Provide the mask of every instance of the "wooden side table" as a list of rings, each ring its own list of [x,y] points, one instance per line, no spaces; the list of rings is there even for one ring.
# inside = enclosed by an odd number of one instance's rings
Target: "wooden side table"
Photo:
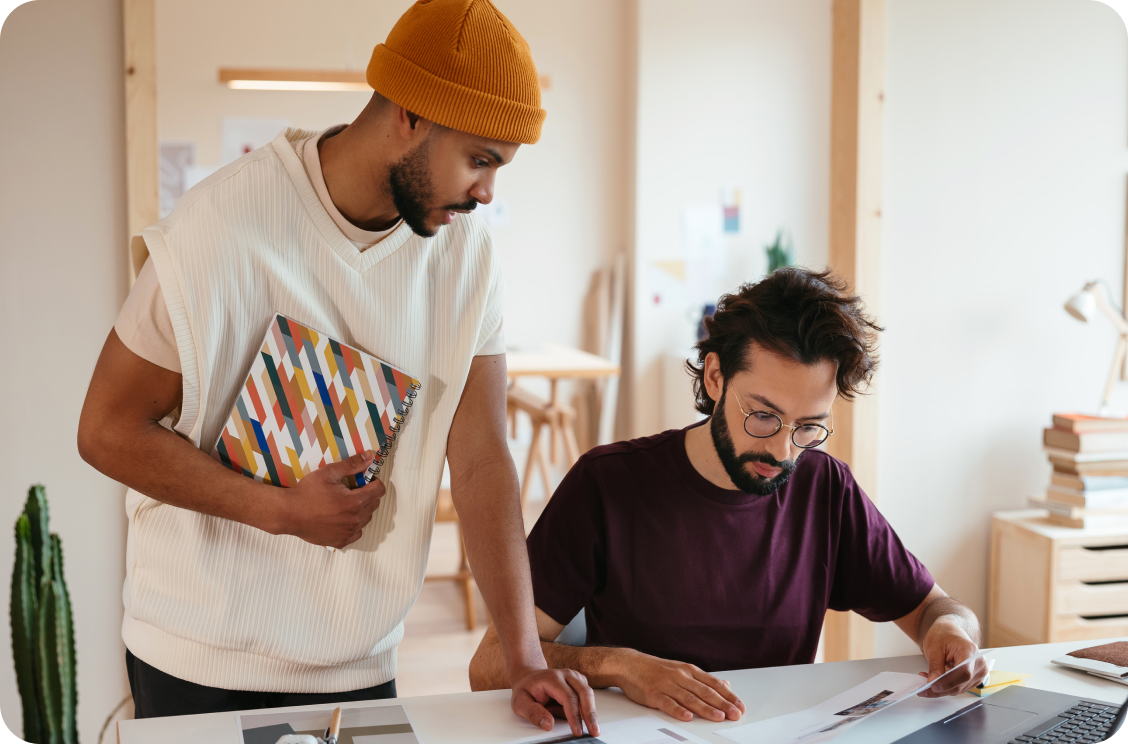
[[[1102,525],[1076,529],[1050,524],[1043,509],[994,513],[991,530],[987,644],[993,647],[1064,641],[1099,639],[1128,635],[1128,519],[1112,520]]]

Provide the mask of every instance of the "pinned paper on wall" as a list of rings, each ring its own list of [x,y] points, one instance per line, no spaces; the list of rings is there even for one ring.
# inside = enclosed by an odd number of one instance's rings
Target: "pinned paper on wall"
[[[652,261],[648,273],[648,279],[650,291],[650,301],[657,306],[668,304],[680,307],[689,303],[686,279],[686,261],[678,259]]]
[[[688,299],[694,305],[715,301],[721,292],[726,289],[729,257],[728,242],[725,236],[723,209],[718,205],[684,207],[682,215],[683,241]]]
[[[161,220],[170,213],[180,197],[187,189],[186,183],[189,169],[195,165],[195,145],[191,143],[179,143],[161,142],[159,152],[159,170],[160,200],[159,215]]]
[[[195,162],[196,148],[194,142],[176,143],[161,142],[160,146],[159,163],[160,193],[160,208],[159,215],[162,220],[170,213],[182,195],[217,169],[215,165],[200,165]]]
[[[269,143],[283,130],[292,125],[289,120],[272,118],[244,118],[226,117],[222,124],[222,161],[225,165]]]
[[[740,233],[740,190],[735,188],[724,188],[722,192],[721,200],[723,213],[723,232],[731,234]]]

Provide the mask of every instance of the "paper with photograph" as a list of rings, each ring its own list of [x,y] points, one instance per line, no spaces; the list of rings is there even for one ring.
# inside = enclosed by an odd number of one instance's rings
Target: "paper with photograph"
[[[384,705],[380,706],[343,708],[338,744],[420,744],[403,705]],[[243,744],[276,744],[282,736],[303,734],[315,737],[324,737],[335,709],[332,705],[321,708],[307,708],[289,711],[240,714],[237,718]]]
[[[818,744],[832,740],[845,730],[874,714],[922,691],[938,680],[930,682],[916,674],[883,672],[863,683],[816,706],[794,713],[723,730],[715,733],[741,744]],[[981,651],[968,660],[945,673],[939,679],[983,656],[987,652]]]

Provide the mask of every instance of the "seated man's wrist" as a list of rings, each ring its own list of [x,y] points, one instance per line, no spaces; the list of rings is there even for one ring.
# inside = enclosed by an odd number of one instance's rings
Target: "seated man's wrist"
[[[624,679],[628,673],[632,658],[641,656],[640,652],[628,648],[608,647],[600,647],[596,667],[585,672],[589,679],[589,683],[595,688],[621,687]]]
[[[926,631],[925,638],[928,634],[937,633],[953,634],[965,636],[972,640],[968,632],[962,617],[954,614],[947,614],[937,617]]]

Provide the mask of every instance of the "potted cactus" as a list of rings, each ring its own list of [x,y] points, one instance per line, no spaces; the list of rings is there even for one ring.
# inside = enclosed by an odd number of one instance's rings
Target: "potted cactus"
[[[27,501],[15,527],[16,550],[12,578],[10,611],[12,647],[22,705],[24,739],[35,744],[77,744],[75,656],[73,626],[69,596],[64,578],[61,542],[58,536],[49,532],[49,516],[44,486],[36,485],[29,489]]]

